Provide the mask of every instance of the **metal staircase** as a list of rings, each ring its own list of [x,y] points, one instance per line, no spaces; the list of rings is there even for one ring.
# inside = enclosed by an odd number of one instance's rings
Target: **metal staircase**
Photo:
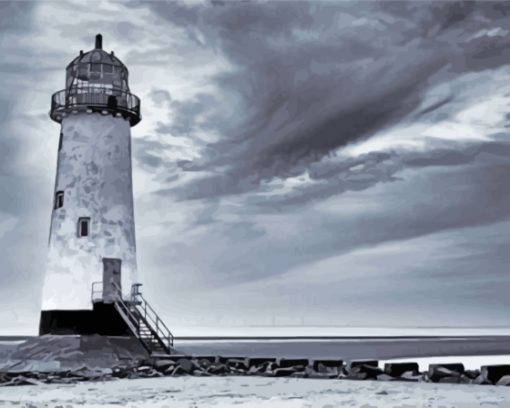
[[[123,299],[121,288],[118,284],[111,282],[115,292],[114,301],[114,307],[125,322],[133,334],[140,342],[145,349],[153,356],[171,354],[173,349],[173,335],[164,323],[142,295],[139,289],[141,284],[132,284],[130,301]],[[92,302],[95,303],[104,299],[98,294],[102,292],[103,282],[94,282],[92,286]],[[101,292],[95,289],[99,284],[101,287]]]

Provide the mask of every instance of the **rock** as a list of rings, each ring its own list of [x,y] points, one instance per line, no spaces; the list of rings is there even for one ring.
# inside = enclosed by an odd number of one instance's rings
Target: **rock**
[[[222,364],[217,363],[211,365],[207,368],[207,372],[213,375],[225,375],[228,371],[226,366]]]
[[[302,367],[301,370],[305,370],[303,369],[310,364],[308,359],[291,359],[283,358],[278,361],[278,366],[281,368],[289,368],[293,367],[294,368],[298,367]]]
[[[114,367],[112,370],[112,376],[116,378],[124,378],[128,377],[129,371],[133,371],[123,367]]]
[[[464,375],[469,379],[473,380],[477,378],[481,373],[479,369],[478,371],[477,369],[475,370],[466,370],[464,371]]]
[[[496,385],[501,386],[509,386],[510,384],[510,375],[506,375],[502,377],[501,377],[496,384]]]
[[[276,377],[286,377],[296,373],[296,370],[293,368],[278,368],[274,370],[273,375]]]
[[[178,368],[179,368],[185,373],[189,374],[192,372],[193,368],[193,364],[191,360],[186,358],[181,358],[176,361]]]
[[[415,362],[405,362],[401,363],[386,363],[384,367],[384,373],[389,375],[393,377],[400,377],[403,373],[407,372],[411,372],[414,376],[419,373],[419,365]]]
[[[364,370],[362,371],[367,373],[367,377],[370,378],[375,379],[377,376],[378,375],[383,373],[382,369],[378,368],[380,367],[375,367],[371,365],[363,365],[358,367]]]
[[[414,371],[406,371],[396,378],[396,380],[402,381],[417,382],[421,380],[422,379],[422,375],[418,372]]]
[[[172,375],[173,371],[174,371],[176,366],[175,365],[172,365],[168,366],[166,370],[163,373],[166,375]]]
[[[317,372],[325,373],[330,372],[333,370],[329,369],[336,369],[334,371],[338,372],[343,366],[343,360],[314,360],[312,365],[313,369]]]
[[[492,384],[496,384],[501,378],[507,375],[510,375],[510,365],[491,365],[487,366],[481,366],[481,375]]]
[[[162,373],[154,369],[152,369],[150,370],[141,372],[140,374],[139,372],[141,378],[147,378],[162,377],[163,375]]]
[[[379,363],[377,360],[355,360],[353,361],[349,361],[347,364],[347,369],[348,371],[353,368],[361,365],[366,366],[378,367]]]
[[[274,363],[276,362],[276,358],[247,358],[246,361],[247,366],[250,368],[254,366],[265,366],[269,363]]]
[[[439,382],[441,378],[456,377],[460,377],[461,374],[455,371],[440,366],[431,370],[430,367],[428,372],[427,373],[427,377],[430,381],[435,382]]]
[[[364,379],[376,379],[378,375],[383,374],[383,371],[379,367],[372,365],[368,365],[362,364],[360,365],[356,365],[351,367],[348,371],[347,378]]]
[[[265,367],[261,366],[251,366],[246,373],[248,375],[257,375],[262,373],[265,371]]]
[[[273,376],[274,374],[274,372],[278,367],[277,363],[270,363],[265,366],[265,371],[262,372],[262,375],[265,376]]]
[[[175,361],[171,359],[156,359],[154,363],[154,368],[160,371],[164,372],[168,370],[168,368],[175,365]]]
[[[246,371],[248,368],[245,359],[229,359],[226,361],[226,365],[230,368],[234,368],[238,370],[241,370]]]
[[[492,385],[492,381],[491,383],[483,374],[480,374],[478,377],[471,381],[472,384],[487,385]]]
[[[194,365],[201,368],[201,369],[205,370],[215,362],[208,359],[200,359],[198,360],[193,360]]]
[[[43,383],[41,381],[23,376],[18,376],[11,378],[9,381],[1,383],[0,386],[10,386],[29,385],[39,385]]]
[[[458,377],[465,372],[464,365],[459,363],[453,364],[430,364],[427,373],[427,377],[430,381],[434,382],[438,382],[441,378],[448,377]]]
[[[319,363],[314,370],[316,373],[328,375],[329,376],[336,377],[340,374],[341,370],[341,365],[340,367],[334,366],[326,366],[321,363]]]
[[[329,368],[327,369],[332,371],[330,372],[318,372],[314,370],[311,366],[307,366],[304,371],[298,371],[303,374],[304,378],[325,379],[339,378],[340,372],[337,368]]]
[[[186,371],[179,365],[177,365],[174,369],[172,373],[171,372],[171,376],[177,376],[189,374],[190,373]]]

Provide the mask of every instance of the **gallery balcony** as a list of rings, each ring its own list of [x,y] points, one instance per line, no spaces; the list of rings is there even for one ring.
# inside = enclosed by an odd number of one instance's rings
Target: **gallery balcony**
[[[70,114],[75,114],[79,112],[86,112],[90,113],[97,112],[104,114],[111,114],[129,119],[131,126],[134,126],[141,121],[140,104],[140,99],[136,96],[126,91],[109,88],[102,88],[90,86],[58,91],[52,95],[51,103],[50,118],[57,122],[61,123],[64,117]]]

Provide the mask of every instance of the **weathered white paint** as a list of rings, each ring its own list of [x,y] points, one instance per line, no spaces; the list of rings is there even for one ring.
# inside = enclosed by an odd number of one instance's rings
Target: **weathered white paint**
[[[69,114],[62,122],[63,141],[58,159],[55,191],[64,191],[64,206],[53,210],[51,223],[48,259],[43,294],[42,310],[75,310],[92,309],[91,288],[93,282],[102,281],[102,257],[122,259],[122,286],[125,297],[129,295],[131,284],[136,282],[136,256],[133,206],[130,123],[125,119],[97,113]],[[79,217],[91,217],[89,236],[79,238],[77,234]]]

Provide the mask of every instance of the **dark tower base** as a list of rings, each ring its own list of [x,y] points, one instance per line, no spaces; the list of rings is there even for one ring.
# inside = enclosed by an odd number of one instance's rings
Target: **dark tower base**
[[[132,335],[131,331],[117,311],[113,304],[95,303],[92,310],[56,310],[42,311],[40,320],[39,335],[51,334],[64,335],[74,334],[81,335],[97,334],[111,336],[119,336]]]

